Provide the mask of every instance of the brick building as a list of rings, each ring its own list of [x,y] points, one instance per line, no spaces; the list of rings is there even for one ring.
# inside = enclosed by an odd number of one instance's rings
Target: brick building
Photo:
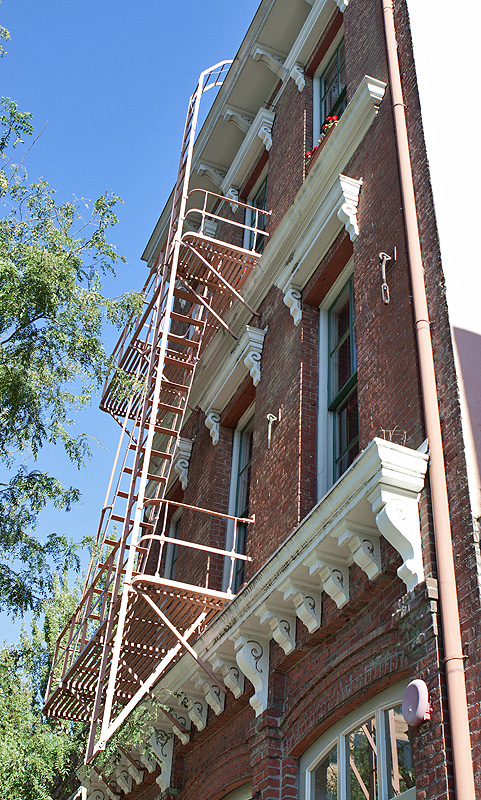
[[[116,659],[130,672],[132,685],[112,683],[112,706],[144,709],[145,745],[124,738],[110,767],[85,766],[81,775],[86,798],[213,800],[307,800],[474,797],[473,772],[479,771],[481,739],[479,717],[479,487],[476,433],[476,376],[463,370],[477,344],[476,333],[458,329],[455,361],[405,0],[394,3],[395,46],[389,0],[263,0],[198,135],[193,151],[189,198],[182,228],[190,253],[201,240],[205,265],[219,241],[244,254],[235,284],[238,290],[208,323],[163,492],[169,502],[157,501],[155,469],[150,467],[146,493],[166,513],[145,518],[135,580],[150,575],[157,586],[199,587],[194,601],[205,616],[190,627],[170,621],[183,635],[169,651],[159,630],[169,622],[142,614],[129,618],[129,589],[124,589],[127,626],[119,645],[91,662],[104,676]],[[408,725],[400,707],[408,684],[416,678],[428,688],[430,709],[418,725]],[[165,256],[174,191],[142,256],[154,273]],[[177,290],[172,319],[174,337],[194,336],[194,316],[187,332],[181,327],[193,302],[192,282]],[[166,449],[166,416],[153,432],[154,462]],[[105,687],[98,690],[91,714],[105,714]],[[193,288],[211,291],[213,267]],[[119,417],[110,386],[103,407]],[[77,717],[58,701],[66,718],[82,719],[78,696]],[[183,383],[170,374],[171,397]],[[148,631],[135,640],[141,617]],[[176,410],[163,399],[165,415]],[[172,616],[184,613],[171,601]],[[136,651],[135,667],[126,654]]]

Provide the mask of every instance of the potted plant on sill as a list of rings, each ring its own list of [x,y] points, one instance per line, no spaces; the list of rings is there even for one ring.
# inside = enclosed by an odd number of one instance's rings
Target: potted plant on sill
[[[312,150],[305,153],[305,167],[307,172],[312,165],[313,162],[318,155],[330,133],[336,126],[339,120],[338,116],[328,116],[321,127],[321,131],[318,143]]]

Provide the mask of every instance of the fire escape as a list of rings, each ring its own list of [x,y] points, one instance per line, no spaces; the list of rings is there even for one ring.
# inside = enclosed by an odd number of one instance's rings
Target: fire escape
[[[116,419],[122,430],[81,602],[58,639],[45,702],[47,717],[90,723],[85,763],[90,762],[143,699],[157,700],[152,690],[159,678],[187,651],[223,693],[226,688],[192,648],[197,636],[233,597],[235,563],[248,558],[236,550],[238,528],[253,521],[170,500],[165,496],[193,381],[196,365],[209,341],[221,326],[233,335],[224,318],[235,301],[246,305],[240,291],[256,264],[260,253],[243,247],[243,235],[255,243],[264,239],[266,211],[234,202],[245,209],[248,224],[235,222],[231,200],[200,189],[188,190],[200,97],[210,88],[222,85],[230,60],[203,72],[189,104],[166,244],[143,289],[144,304],[141,314],[125,328],[115,350],[117,368],[106,382],[100,407]],[[231,525],[233,543],[230,551],[204,544],[196,533],[207,517],[219,527]],[[187,555],[178,581],[164,576],[166,553],[170,546]],[[171,514],[180,507],[188,517],[190,539],[169,536]],[[230,582],[224,588],[211,578],[213,560],[230,562]],[[212,231],[212,220],[238,246],[206,234]]]

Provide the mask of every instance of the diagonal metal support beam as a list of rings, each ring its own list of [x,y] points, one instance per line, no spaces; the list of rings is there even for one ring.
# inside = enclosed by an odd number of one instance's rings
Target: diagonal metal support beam
[[[259,316],[259,312],[256,312],[245,300],[239,292],[231,286],[231,285],[213,266],[209,261],[209,260],[204,257],[190,244],[184,241],[181,243],[194,253],[196,257],[200,259],[208,269],[212,271],[218,280],[223,284],[227,291],[236,297],[242,305],[244,305],[254,316]]]
[[[202,297],[199,293],[194,290],[187,280],[184,277],[180,278],[179,276],[178,280],[183,283],[190,293],[196,298],[197,302],[205,307],[209,313],[211,313],[223,328],[228,331],[231,336],[237,341],[238,337],[224,321],[212,308],[205,298]]]
[[[216,686],[226,695],[227,689],[204,661],[199,656],[187,640],[176,628],[146,593],[138,587],[133,587],[151,607],[164,623],[171,631],[185,649],[186,649]]]

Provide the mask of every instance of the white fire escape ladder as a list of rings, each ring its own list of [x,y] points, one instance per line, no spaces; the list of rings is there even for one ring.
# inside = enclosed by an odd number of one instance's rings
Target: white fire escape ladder
[[[190,642],[233,596],[230,586],[226,592],[209,586],[209,567],[203,585],[198,578],[174,581],[162,576],[166,545],[184,548],[193,558],[230,559],[232,576],[235,560],[248,558],[236,552],[237,524],[250,522],[194,506],[183,506],[192,518],[192,533],[205,513],[234,525],[234,544],[229,552],[187,538],[180,540],[169,537],[169,517],[175,504],[164,497],[197,363],[204,347],[221,324],[229,330],[223,318],[234,300],[245,303],[239,291],[258,260],[259,254],[203,235],[203,222],[207,215],[243,228],[220,214],[226,198],[202,191],[203,208],[193,211],[201,216],[200,233],[182,233],[188,203],[197,190],[189,195],[189,180],[200,99],[207,89],[222,84],[229,62],[223,62],[202,73],[189,105],[167,241],[162,262],[152,269],[144,289],[144,309],[132,326],[124,331],[116,350],[118,369],[104,387],[102,405],[122,426],[121,443],[118,448],[82,601],[58,640],[44,708],[47,716],[91,722],[85,762],[89,762],[144,697],[149,696],[158,677],[185,652],[190,653],[222,692],[225,686],[197,656]],[[248,227],[262,233],[258,213],[268,214],[253,208],[254,222]]]

